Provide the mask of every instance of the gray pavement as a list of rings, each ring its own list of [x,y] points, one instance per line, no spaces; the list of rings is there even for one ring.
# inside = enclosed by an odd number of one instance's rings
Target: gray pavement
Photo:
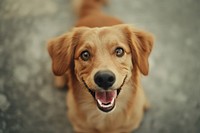
[[[0,133],[72,133],[72,128],[66,117],[65,95],[66,91],[57,90],[53,85],[53,76],[51,72],[51,62],[46,49],[46,41],[50,38],[61,34],[68,31],[73,25],[76,19],[69,0],[1,0],[0,3]],[[133,24],[154,33],[156,40],[153,52],[150,58],[150,75],[142,78],[143,85],[151,103],[151,108],[147,113],[140,128],[135,133],[200,133],[200,51],[200,1],[194,0],[122,0],[111,0],[110,4],[104,10],[109,14],[117,17],[127,23]]]

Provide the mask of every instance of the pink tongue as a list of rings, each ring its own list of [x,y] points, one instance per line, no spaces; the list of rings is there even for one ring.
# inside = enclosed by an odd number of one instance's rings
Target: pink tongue
[[[102,103],[107,104],[105,103],[109,103],[114,99],[112,98],[116,98],[117,94],[117,91],[115,90],[111,90],[113,91],[97,91],[95,94],[95,98],[101,101]]]

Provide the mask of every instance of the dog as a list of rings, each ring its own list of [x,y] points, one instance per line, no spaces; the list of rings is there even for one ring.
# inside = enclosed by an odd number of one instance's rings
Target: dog
[[[100,10],[101,6],[105,4],[105,0],[80,0],[76,7],[79,18],[75,26],[71,31],[53,39],[48,42],[48,51],[52,60],[52,68],[53,72],[56,76],[56,82],[57,86],[63,86],[66,81],[68,88],[67,98],[68,116],[75,132],[80,133],[128,133],[138,128],[143,118],[144,111],[148,109],[149,105],[140,82],[141,75],[148,75],[149,69],[148,59],[152,49],[154,40],[152,34],[127,24],[125,24],[120,20],[105,14]]]

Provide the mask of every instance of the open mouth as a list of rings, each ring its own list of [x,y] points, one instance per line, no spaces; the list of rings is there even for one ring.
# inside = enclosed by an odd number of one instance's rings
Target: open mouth
[[[123,82],[119,89],[114,89],[102,90],[104,89],[100,90],[94,90],[89,88],[83,79],[82,79],[84,84],[88,90],[95,100],[99,109],[104,112],[109,112],[114,109],[116,100],[121,90],[121,88],[124,84],[126,77],[125,77]]]
[[[112,110],[115,106],[115,102],[117,97],[120,92],[121,89],[113,90],[108,90],[94,91],[90,89],[89,90],[89,91],[96,101],[97,103],[98,108],[102,111],[104,112],[108,112]]]

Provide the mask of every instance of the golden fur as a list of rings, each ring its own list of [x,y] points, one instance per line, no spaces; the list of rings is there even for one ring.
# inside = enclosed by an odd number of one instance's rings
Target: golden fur
[[[66,76],[68,89],[67,97],[68,117],[72,125],[75,132],[84,133],[115,133],[130,132],[138,127],[142,120],[144,109],[148,108],[148,103],[140,83],[140,74],[147,75],[149,69],[148,58],[153,46],[153,38],[150,33],[140,30],[132,26],[124,24],[121,21],[103,14],[99,9],[103,2],[95,0],[83,0],[78,10],[80,18],[77,23],[75,28],[71,31],[49,41],[48,46],[48,50],[52,60],[52,70],[56,76],[62,76],[55,79],[58,86],[64,85],[62,75]],[[116,76],[116,80],[111,89],[116,89],[120,88],[121,90],[115,101],[115,105],[114,109],[106,113],[99,110],[96,102],[92,96],[88,91],[88,87],[93,91],[97,91],[100,89],[94,81],[94,75],[100,70],[108,70],[113,72]],[[90,58],[86,61],[80,58],[80,54],[86,50],[90,52]],[[124,49],[124,55],[121,57],[117,57],[115,50],[120,47]]]

